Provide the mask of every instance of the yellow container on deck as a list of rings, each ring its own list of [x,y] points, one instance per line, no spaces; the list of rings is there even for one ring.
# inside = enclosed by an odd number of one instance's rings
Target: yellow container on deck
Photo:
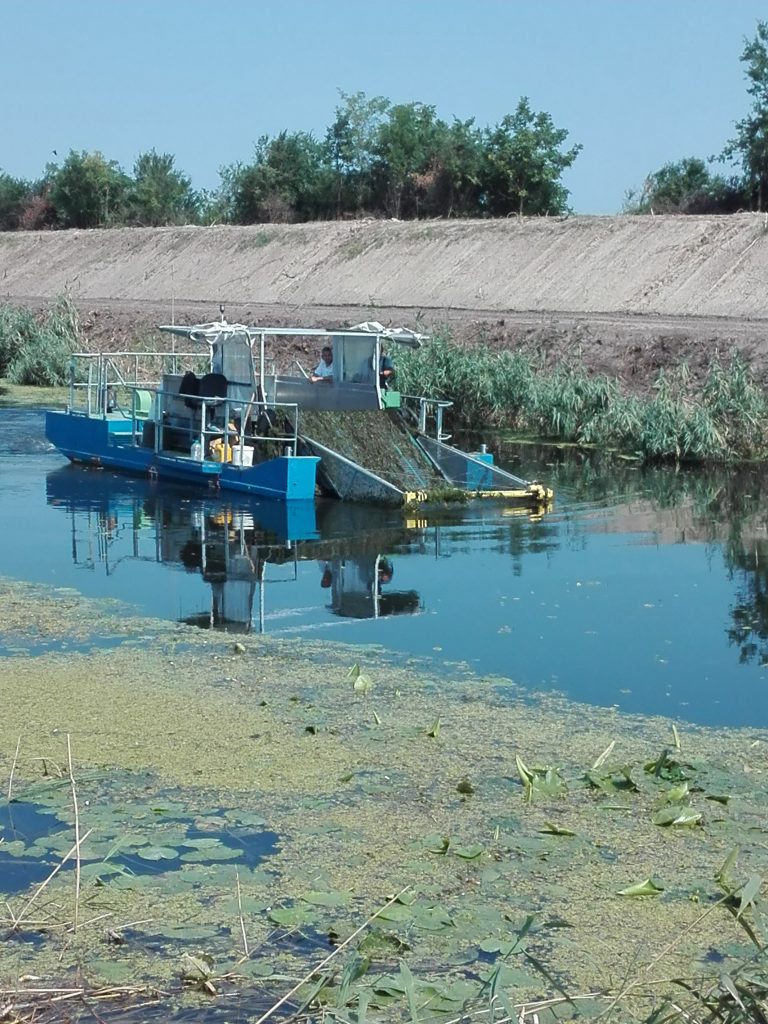
[[[210,443],[210,452],[213,460],[219,462],[232,462],[232,446],[223,442],[222,440],[218,439]]]

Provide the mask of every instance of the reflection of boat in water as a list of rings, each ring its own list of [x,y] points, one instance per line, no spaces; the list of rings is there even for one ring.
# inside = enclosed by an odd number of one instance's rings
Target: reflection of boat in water
[[[363,619],[400,614],[413,614],[422,610],[419,594],[414,590],[400,591],[389,589],[394,573],[392,561],[384,555],[378,554],[372,557],[340,558],[324,563],[321,585],[330,587],[332,598],[332,608],[335,614],[344,617]]]
[[[335,503],[257,501],[243,497],[224,500],[217,496],[97,471],[88,472],[68,467],[47,475],[47,503],[64,509],[70,518],[72,558],[75,564],[113,576],[125,560],[152,562],[201,576],[210,587],[209,606],[181,616],[188,624],[234,632],[266,631],[266,587],[298,581],[301,564],[313,560],[320,567],[317,596],[335,615],[353,618],[374,618],[422,610],[418,592],[394,590],[392,561],[380,553],[406,541],[409,532],[398,517],[393,526],[385,511]]]

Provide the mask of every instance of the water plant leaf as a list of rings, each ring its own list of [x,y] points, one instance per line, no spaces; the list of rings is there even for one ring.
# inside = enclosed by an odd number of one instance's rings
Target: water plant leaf
[[[415,989],[415,985],[413,976],[405,961],[400,961],[400,974],[409,1009],[412,1024],[418,1024],[419,1019]]]
[[[689,786],[687,780],[678,785],[670,788],[666,793],[665,798],[668,803],[680,803],[684,800],[687,799],[690,794]]]
[[[445,854],[448,852],[451,842],[449,837],[437,835],[431,835],[424,840],[424,845],[428,852],[436,854]]]
[[[526,802],[531,803],[535,794],[550,796],[560,795],[567,791],[567,787],[557,768],[551,767],[543,768],[539,767],[529,768],[517,754],[515,760],[518,773],[524,788],[524,795]]]
[[[91,977],[95,977],[104,983],[110,985],[123,985],[133,976],[135,969],[132,964],[120,960],[92,959],[88,963],[88,972]]]
[[[549,821],[545,821],[544,827],[538,830],[540,833],[550,834],[560,836],[576,836],[575,832],[565,827],[559,826]]]
[[[290,906],[292,907],[274,908],[268,912],[268,917],[272,922],[286,928],[294,928],[311,923],[314,919],[314,915],[307,907],[299,906]]]
[[[584,781],[594,788],[599,789],[607,793],[611,793],[624,791],[629,792],[639,792],[639,788],[632,777],[630,766],[624,765],[614,771],[602,772],[592,769],[586,771],[583,776]]]
[[[742,888],[739,894],[739,907],[736,915],[737,921],[747,908],[753,905],[762,885],[763,880],[761,876],[752,875]]]
[[[592,770],[596,770],[600,768],[611,754],[617,741],[614,738],[610,743],[594,762],[592,766]]]
[[[505,982],[508,986],[511,982],[508,965],[499,964],[490,978],[489,1005],[492,1021],[498,1005],[509,1020],[513,1020],[517,1016],[504,990]],[[515,982],[511,984],[520,984],[520,978]]]
[[[21,840],[14,840],[12,841],[7,841],[2,844],[2,850],[4,854],[16,857],[22,857],[26,852],[26,848],[24,842]],[[34,852],[31,849],[30,852]]]
[[[652,879],[648,878],[641,882],[636,883],[618,891],[618,895],[630,897],[655,896],[664,891],[662,887],[656,884]]]
[[[724,891],[728,892],[732,892],[732,886],[730,880],[730,873],[736,862],[740,851],[738,847],[734,847],[728,854],[715,876],[715,879]]]
[[[186,863],[207,863],[215,861],[223,861],[235,859],[241,856],[242,851],[221,844],[217,847],[211,848],[189,850],[181,855],[181,860]]]
[[[335,891],[312,891],[300,897],[303,901],[317,906],[341,906],[347,904],[351,898],[351,892]]]
[[[361,692],[366,693],[373,689],[373,681],[368,675],[359,674],[354,681],[353,688],[355,692]]]
[[[205,837],[207,838],[185,839],[183,841],[183,846],[199,849],[211,849],[223,846],[221,839]]]
[[[393,904],[376,913],[376,918],[384,921],[388,921],[394,923],[409,921],[413,920],[413,914],[409,908],[397,904]]]
[[[529,770],[520,757],[516,754],[515,759],[518,774],[524,787],[531,787],[534,777],[533,773]]]
[[[678,761],[670,755],[669,751],[665,747],[656,761],[649,762],[644,765],[644,770],[655,777],[674,782],[681,782],[690,778],[694,770],[692,765]]]
[[[477,859],[479,857],[485,852],[485,848],[480,844],[469,844],[465,846],[454,846],[451,848],[453,853],[460,858],[467,860]]]
[[[351,985],[366,974],[370,966],[370,961],[369,959],[356,954],[347,963],[339,981],[338,996],[336,1001],[336,1005],[342,1007],[348,1004]]]
[[[371,955],[380,958],[394,952],[403,952],[410,948],[406,942],[394,933],[385,931],[374,926],[369,928],[367,933],[358,946],[359,952]]]
[[[177,849],[171,847],[159,846],[147,846],[137,850],[136,855],[142,859],[150,861],[173,860],[179,858],[179,853]]]
[[[682,808],[678,806],[667,806],[656,812],[652,819],[654,824],[661,826],[688,827],[701,823],[702,814],[690,808]]]

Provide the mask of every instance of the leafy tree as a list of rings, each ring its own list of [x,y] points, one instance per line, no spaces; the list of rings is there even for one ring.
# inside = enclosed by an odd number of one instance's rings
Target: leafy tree
[[[383,97],[367,98],[363,91],[351,95],[341,92],[342,105],[336,108],[334,121],[326,132],[326,146],[334,172],[335,195],[337,217],[347,210],[359,213],[369,207],[372,200],[372,168],[374,163],[377,136],[384,117],[390,107],[390,101]]]
[[[26,202],[33,193],[33,187],[29,182],[15,178],[3,172],[0,172],[0,230],[14,230],[19,227],[21,218]]]
[[[51,184],[49,198],[56,212],[59,223],[66,228],[90,228],[109,225],[122,222],[125,214],[126,201],[130,186],[130,180],[115,161],[107,161],[99,151],[77,153],[72,149],[60,169],[57,165],[49,165],[47,171]]]
[[[749,82],[747,92],[752,98],[751,110],[744,119],[736,123],[736,136],[726,144],[720,159],[728,161],[740,160],[745,176],[745,188],[753,205],[760,211],[765,210],[768,203],[768,23],[758,20],[756,35],[752,40],[745,40],[745,46],[740,59],[746,68],[745,74]]]
[[[174,157],[169,154],[158,155],[154,149],[149,152],[140,154],[135,163],[133,175],[134,179],[128,198],[131,220],[141,224],[155,226],[189,223],[196,220],[199,203],[198,197],[192,188],[190,179],[174,167]]]
[[[450,217],[454,215],[465,216],[477,215],[481,208],[480,195],[481,170],[483,161],[482,133],[474,126],[474,119],[463,121],[455,119],[452,125],[447,127],[438,141],[437,153],[430,186],[425,195],[422,206],[425,212],[434,215]]]
[[[634,214],[657,213],[731,213],[741,205],[743,197],[740,182],[711,174],[704,160],[696,157],[689,157],[677,162],[670,162],[648,176],[639,195],[630,192],[625,201],[624,212]]]
[[[255,163],[232,170],[232,218],[239,223],[249,223],[302,220],[328,215],[332,207],[332,178],[325,145],[319,142],[310,134],[303,132],[290,133],[285,131],[273,138],[262,136],[256,144]]]
[[[375,146],[376,161],[373,176],[379,180],[379,203],[390,216],[399,217],[404,213],[409,215],[418,214],[418,207],[416,201],[417,177],[435,169],[438,149],[438,141],[446,132],[447,126],[435,116],[435,107],[417,103],[395,105],[389,109],[387,119],[379,125]]]
[[[493,216],[504,216],[514,213],[521,215],[561,214],[567,211],[568,191],[560,181],[562,173],[572,165],[582,147],[578,144],[563,152],[561,148],[568,136],[567,130],[556,128],[549,113],[534,113],[527,97],[521,97],[514,114],[505,116],[499,124],[485,133],[483,167],[481,173],[482,201],[486,212]]]

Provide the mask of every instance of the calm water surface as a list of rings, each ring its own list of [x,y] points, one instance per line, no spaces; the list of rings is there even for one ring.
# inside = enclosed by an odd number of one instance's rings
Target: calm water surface
[[[90,597],[120,598],[144,614],[216,629],[378,644],[396,654],[466,664],[478,673],[508,676],[530,690],[558,690],[577,700],[706,724],[768,726],[768,547],[765,514],[766,478],[757,470],[688,474],[528,447],[507,454],[508,467],[524,476],[542,478],[557,489],[554,511],[535,522],[500,503],[477,503],[444,515],[416,520],[392,511],[325,502],[287,512],[279,505],[215,497],[109,473],[72,467],[43,440],[43,413],[0,409],[0,572],[4,576],[75,589]]]

